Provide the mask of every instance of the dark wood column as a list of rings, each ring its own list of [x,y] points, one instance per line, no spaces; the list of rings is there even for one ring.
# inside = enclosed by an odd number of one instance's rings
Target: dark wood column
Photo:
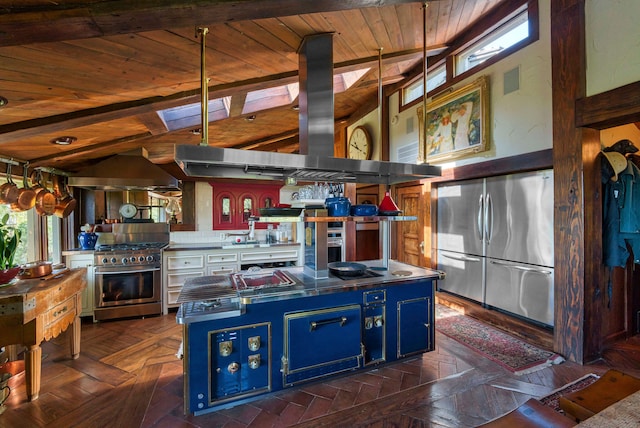
[[[592,308],[595,286],[600,277],[601,241],[596,241],[601,226],[599,189],[593,175],[597,177],[595,161],[600,145],[597,131],[578,128],[575,121],[576,111],[576,100],[585,96],[586,89],[585,14],[584,0],[552,0],[551,5],[551,51],[552,61],[553,155],[555,186],[555,320],[554,349],[569,360],[584,364],[590,356],[598,352],[599,340],[588,340],[594,333],[593,314],[588,314]]]

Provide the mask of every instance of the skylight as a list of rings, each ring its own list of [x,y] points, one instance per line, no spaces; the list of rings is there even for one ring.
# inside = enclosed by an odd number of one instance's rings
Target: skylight
[[[201,103],[194,103],[188,105],[176,107],[158,111],[157,113],[162,120],[169,131],[183,129],[201,125]],[[209,121],[214,121],[229,118],[229,109],[231,97],[224,97],[208,101],[208,107]]]
[[[242,112],[243,115],[291,104],[299,97],[299,83],[293,83],[249,92],[246,96]],[[188,105],[171,108],[159,111],[157,113],[169,131],[171,131],[193,127],[201,124],[201,103],[194,103]],[[333,77],[334,94],[344,92],[356,83],[370,68],[337,74]],[[231,104],[231,96],[208,101],[209,122],[228,118]]]

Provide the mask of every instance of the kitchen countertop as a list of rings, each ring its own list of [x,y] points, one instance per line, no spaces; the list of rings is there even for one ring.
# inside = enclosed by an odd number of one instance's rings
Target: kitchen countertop
[[[177,315],[177,322],[181,324],[188,324],[193,322],[232,317],[242,315],[246,305],[327,294],[360,290],[385,286],[399,285],[411,281],[423,279],[443,279],[443,272],[418,267],[390,260],[387,270],[382,270],[383,264],[381,260],[360,262],[373,269],[379,276],[344,280],[331,275],[327,278],[319,279],[304,275],[302,267],[281,268],[277,270],[285,272],[296,282],[292,285],[257,288],[250,288],[243,290],[236,290],[228,276],[221,276],[199,277],[190,284],[189,279],[184,285],[183,292],[188,293],[198,287],[204,287],[211,291],[215,286],[217,306],[203,304],[203,300],[182,303]],[[211,283],[218,283],[215,285],[207,284],[207,278],[211,278]],[[270,268],[263,271],[271,272]],[[247,274],[251,272],[242,272]]]
[[[235,244],[228,242],[209,242],[207,243],[170,243],[166,248],[165,246],[164,251],[196,250],[223,249],[241,249],[264,248],[298,246],[301,244],[297,242],[281,242],[268,244],[259,242],[255,243],[249,243]]]

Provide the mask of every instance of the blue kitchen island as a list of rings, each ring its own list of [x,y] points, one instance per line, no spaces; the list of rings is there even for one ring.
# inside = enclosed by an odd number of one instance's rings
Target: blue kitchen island
[[[177,322],[183,325],[183,352],[185,412],[196,415],[235,405],[300,384],[372,367],[434,350],[434,280],[442,278],[441,272],[387,260],[364,262],[367,270],[359,277],[338,277],[334,275],[319,279],[305,274],[302,267],[275,270],[245,271],[230,275],[195,278],[186,282],[181,293]]]

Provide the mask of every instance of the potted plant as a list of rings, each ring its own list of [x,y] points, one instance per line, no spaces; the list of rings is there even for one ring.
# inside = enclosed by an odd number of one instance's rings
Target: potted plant
[[[0,220],[0,284],[7,284],[16,277],[20,270],[20,266],[15,265],[14,260],[19,244],[21,241],[21,231],[9,223],[9,215],[7,212]]]

